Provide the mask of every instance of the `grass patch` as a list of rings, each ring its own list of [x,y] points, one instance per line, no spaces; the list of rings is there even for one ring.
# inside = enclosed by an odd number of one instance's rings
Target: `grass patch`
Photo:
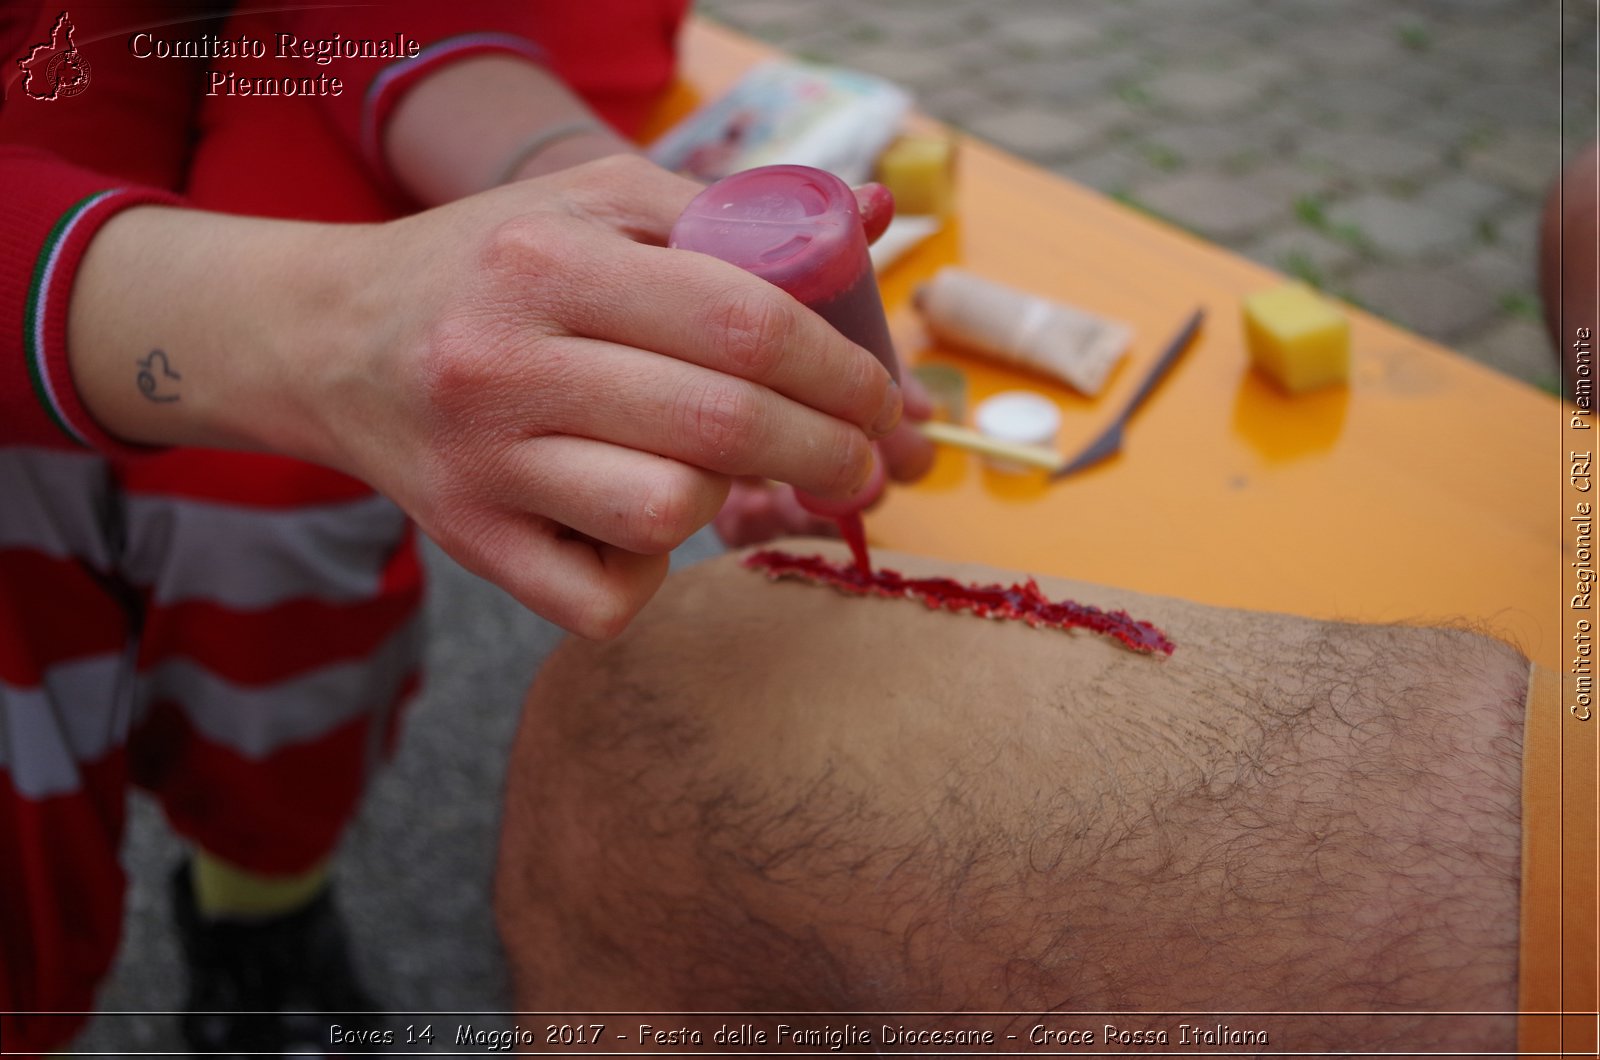
[[[1176,219],[1168,216],[1140,199],[1131,191],[1125,188],[1120,188],[1109,193],[1112,199],[1148,217],[1197,235],[1201,234]]]
[[[1369,254],[1373,252],[1374,248],[1372,241],[1365,231],[1353,223],[1343,223],[1332,226],[1327,233],[1333,238],[1364,254]]]
[[[1153,99],[1149,91],[1143,84],[1136,82],[1124,82],[1114,87],[1114,93],[1122,102],[1134,107],[1148,107],[1152,105]]]
[[[1158,216],[1155,210],[1136,197],[1131,189],[1124,186],[1110,192],[1110,197],[1121,204],[1152,216]]]
[[[1326,213],[1326,205],[1319,197],[1308,195],[1299,197],[1295,202],[1294,207],[1295,216],[1304,224],[1319,231],[1326,231],[1330,223]]]
[[[1401,326],[1405,326],[1402,322],[1377,309],[1350,291],[1341,289],[1324,292],[1354,308]]]
[[[1502,312],[1515,317],[1535,323],[1539,323],[1543,319],[1538,299],[1523,291],[1512,291],[1502,294],[1499,300],[1499,306]]]
[[[1320,291],[1327,290],[1327,277],[1323,270],[1306,254],[1300,251],[1291,251],[1282,260],[1282,266],[1288,274]]]
[[[1364,254],[1371,254],[1374,248],[1371,239],[1360,226],[1349,222],[1336,223],[1328,216],[1326,204],[1318,196],[1308,195],[1296,199],[1294,207],[1295,216],[1306,226],[1320,233],[1343,243]]]
[[[1409,23],[1397,29],[1397,40],[1403,47],[1415,52],[1425,52],[1431,49],[1433,43],[1432,36],[1426,27],[1417,23]]]
[[[1479,125],[1473,128],[1462,137],[1461,144],[1463,149],[1467,151],[1478,150],[1490,146],[1499,138],[1497,130],[1488,126]]]
[[[1145,161],[1151,166],[1163,172],[1170,173],[1175,172],[1183,168],[1185,160],[1177,151],[1165,145],[1153,143],[1144,145],[1140,152]]]
[[[1491,217],[1486,216],[1479,219],[1476,225],[1476,234],[1479,242],[1487,246],[1493,246],[1499,244],[1499,230],[1497,221]]]

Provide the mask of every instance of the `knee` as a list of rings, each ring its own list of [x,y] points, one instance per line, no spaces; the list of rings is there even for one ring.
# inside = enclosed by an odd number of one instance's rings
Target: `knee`
[[[614,657],[615,645],[570,641],[547,662],[527,697],[508,772],[494,897],[498,927],[512,971],[518,1007],[537,1010],[672,1010],[698,1007],[682,992],[696,976],[693,955],[717,900],[697,862],[698,826],[692,802],[695,736],[688,722],[669,717],[652,690],[628,686]]]

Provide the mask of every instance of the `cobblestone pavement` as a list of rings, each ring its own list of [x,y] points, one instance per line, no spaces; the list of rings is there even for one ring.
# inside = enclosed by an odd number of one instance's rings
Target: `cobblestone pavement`
[[[1587,141],[1595,127],[1595,4],[1570,0],[1260,0],[701,0],[701,13],[803,57],[880,73],[914,92],[921,109],[1016,154],[1318,286],[1519,378],[1553,389],[1559,372],[1539,317],[1534,264],[1541,201],[1563,159]]]

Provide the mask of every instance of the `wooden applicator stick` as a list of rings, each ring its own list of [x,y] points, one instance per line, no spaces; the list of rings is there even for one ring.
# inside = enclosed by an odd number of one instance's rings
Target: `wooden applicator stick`
[[[994,458],[1039,468],[1049,472],[1057,471],[1065,462],[1061,454],[1054,450],[1038,446],[997,440],[972,429],[936,421],[930,421],[915,425],[922,434],[937,443],[949,445]]]

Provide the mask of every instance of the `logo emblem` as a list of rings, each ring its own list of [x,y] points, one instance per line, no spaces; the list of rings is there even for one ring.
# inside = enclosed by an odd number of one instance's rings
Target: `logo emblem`
[[[92,70],[73,41],[74,26],[67,12],[62,11],[54,25],[50,41],[33,46],[26,57],[16,61],[23,72],[22,88],[28,97],[42,101],[54,101],[79,95],[88,87]]]

